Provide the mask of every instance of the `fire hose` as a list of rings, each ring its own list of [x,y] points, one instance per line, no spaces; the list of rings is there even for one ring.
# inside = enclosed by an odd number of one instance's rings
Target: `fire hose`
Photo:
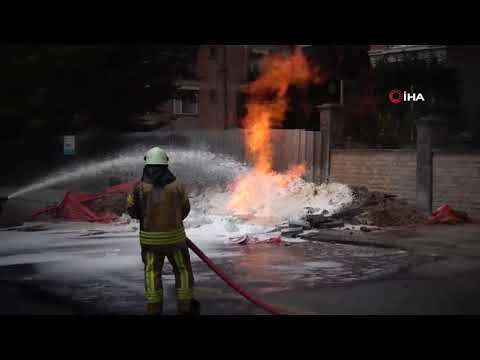
[[[192,241],[187,238],[187,245],[198,257],[230,287],[249,301],[253,304],[274,315],[287,315],[287,312],[274,307],[266,303],[255,298],[237,284],[230,279],[217,265],[212,262],[210,258],[199,249]]]

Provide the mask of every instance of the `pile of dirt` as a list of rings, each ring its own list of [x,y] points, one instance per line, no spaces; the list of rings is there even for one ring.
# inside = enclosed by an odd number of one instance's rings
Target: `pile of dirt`
[[[390,203],[378,206],[374,206],[367,208],[359,215],[356,218],[360,224],[377,226],[381,227],[390,226],[398,226],[413,225],[425,223],[427,217],[421,214],[411,205],[398,201],[394,201]]]
[[[427,217],[417,211],[416,207],[402,200],[397,199],[395,195],[375,191],[371,192],[365,187],[359,187],[351,186],[354,199],[347,209],[342,209],[339,213],[335,214],[337,218],[342,216],[342,213],[352,214],[350,223],[358,225],[370,225],[382,227],[389,226],[400,226],[420,224],[426,221]]]

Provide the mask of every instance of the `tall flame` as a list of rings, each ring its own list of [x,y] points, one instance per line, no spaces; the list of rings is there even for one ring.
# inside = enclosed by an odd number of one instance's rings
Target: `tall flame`
[[[233,187],[232,195],[228,205],[229,209],[236,213],[250,213],[254,203],[263,198],[276,187],[286,187],[293,180],[303,175],[306,167],[299,165],[290,169],[284,174],[274,173],[272,167],[273,152],[271,138],[271,129],[281,125],[288,107],[287,91],[291,85],[304,86],[311,82],[317,82],[317,69],[310,66],[301,49],[297,48],[292,54],[275,54],[265,58],[262,72],[259,78],[248,86],[246,90],[248,97],[246,107],[247,113],[243,121],[245,129],[245,143],[247,154],[254,164],[254,169],[236,181]],[[263,215],[268,217],[272,210],[268,207],[264,209]]]

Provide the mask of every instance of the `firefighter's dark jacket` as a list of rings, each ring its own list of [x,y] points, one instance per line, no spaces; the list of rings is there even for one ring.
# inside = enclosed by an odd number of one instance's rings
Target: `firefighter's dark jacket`
[[[184,245],[186,238],[183,221],[188,215],[190,211],[190,203],[184,187],[168,169],[165,171],[161,171],[152,178],[146,175],[145,171],[141,182],[135,187],[134,191],[127,196],[127,210],[130,216],[140,220],[140,242],[142,246],[146,246],[175,247]]]

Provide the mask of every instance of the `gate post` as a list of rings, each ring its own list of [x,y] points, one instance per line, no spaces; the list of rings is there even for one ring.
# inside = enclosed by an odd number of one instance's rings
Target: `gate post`
[[[416,163],[416,204],[417,210],[426,215],[430,216],[432,212],[433,175],[433,156],[432,147],[433,129],[432,116],[428,116],[416,120],[417,134]]]
[[[330,154],[331,148],[338,147],[343,147],[344,143],[344,106],[340,104],[330,103],[317,106],[320,116],[321,146],[322,146],[321,157],[321,183],[326,182],[330,177],[330,171],[331,167],[330,162],[331,155]]]

